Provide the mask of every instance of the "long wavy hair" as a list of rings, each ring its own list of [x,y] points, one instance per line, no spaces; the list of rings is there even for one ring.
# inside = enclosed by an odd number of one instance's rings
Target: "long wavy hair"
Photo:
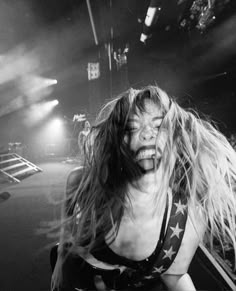
[[[175,100],[171,98],[157,86],[149,86],[139,90],[131,89],[106,104],[102,109],[86,140],[84,164],[78,188],[70,202],[74,210],[71,216],[65,216],[61,236],[61,245],[69,240],[72,244],[72,251],[78,247],[82,247],[89,251],[99,246],[100,240],[107,236],[111,229],[116,229],[109,241],[114,239],[119,227],[129,196],[127,185],[143,174],[133,159],[132,154],[123,139],[126,132],[128,117],[139,110],[145,111],[145,100],[150,100],[157,104],[165,116],[159,132],[168,132],[162,158],[163,175],[160,193],[167,193],[168,187],[185,195],[189,204],[203,213],[211,242],[215,236],[222,243],[230,243],[236,251],[236,227],[235,223],[236,207],[235,189],[236,173],[236,154],[224,135],[209,121],[201,119],[194,111],[186,110],[179,106]],[[159,134],[156,142],[158,143]]]

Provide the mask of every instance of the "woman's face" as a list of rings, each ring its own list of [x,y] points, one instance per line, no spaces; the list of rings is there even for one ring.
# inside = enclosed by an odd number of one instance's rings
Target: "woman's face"
[[[164,149],[166,137],[164,139],[158,136],[159,132],[164,116],[163,110],[161,110],[159,106],[150,100],[145,100],[145,112],[137,111],[137,114],[133,114],[128,118],[127,128],[124,140],[129,146],[135,160],[138,164],[145,172],[152,171],[155,169],[155,160],[156,162],[156,170],[159,167],[161,159],[162,153]],[[158,137],[158,143],[156,146],[157,135]]]

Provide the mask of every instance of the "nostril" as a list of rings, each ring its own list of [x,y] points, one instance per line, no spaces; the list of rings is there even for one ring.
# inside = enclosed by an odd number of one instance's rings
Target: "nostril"
[[[150,131],[144,131],[146,132],[142,132],[141,135],[142,139],[146,140],[149,139],[153,138],[154,136],[154,134]]]

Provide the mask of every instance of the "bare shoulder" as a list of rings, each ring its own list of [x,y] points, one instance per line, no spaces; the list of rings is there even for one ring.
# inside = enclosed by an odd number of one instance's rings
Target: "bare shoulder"
[[[169,274],[178,275],[185,274],[188,270],[189,266],[196,251],[199,245],[202,241],[204,237],[206,230],[206,220],[203,214],[198,209],[194,209],[189,205],[189,212],[186,225],[185,231],[181,245],[177,255],[174,261],[168,270],[163,274]]]
[[[81,178],[83,171],[83,167],[81,166],[79,167],[77,167],[72,170],[69,174],[67,178],[66,187],[66,191],[68,192],[69,190],[69,192],[76,187],[77,188],[81,180]]]

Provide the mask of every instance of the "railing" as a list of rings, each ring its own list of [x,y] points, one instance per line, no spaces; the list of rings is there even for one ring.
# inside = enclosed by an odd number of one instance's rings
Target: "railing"
[[[5,154],[0,154],[0,174],[13,181],[19,183],[21,180],[21,178],[28,174],[32,174],[35,172],[42,172],[42,169],[37,166],[19,155],[15,153],[7,153]]]

